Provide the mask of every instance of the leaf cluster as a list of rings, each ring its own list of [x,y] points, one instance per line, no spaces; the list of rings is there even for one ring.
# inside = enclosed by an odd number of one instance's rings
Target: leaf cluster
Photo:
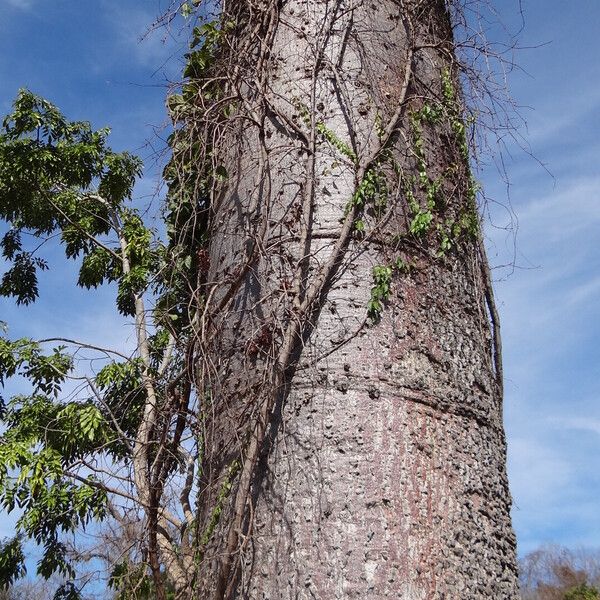
[[[23,377],[32,385],[31,395],[14,395],[2,408],[3,433],[0,437],[0,506],[9,513],[18,507],[22,513],[17,523],[17,537],[3,547],[0,553],[0,584],[8,585],[25,572],[24,556],[20,547],[22,539],[30,538],[43,547],[42,557],[38,565],[38,574],[47,578],[56,571],[68,577],[73,575],[73,569],[68,560],[66,550],[60,540],[61,535],[104,517],[107,496],[93,476],[81,477],[77,483],[70,476],[80,461],[110,451],[116,459],[120,448],[113,443],[114,435],[105,417],[91,400],[61,402],[57,400],[60,389],[73,366],[72,358],[60,347],[47,354],[43,353],[37,343],[26,339],[11,341],[0,337],[0,383],[16,375]]]
[[[46,261],[36,255],[46,239],[58,234],[68,258],[76,258],[83,253],[84,265],[80,277],[80,285],[95,286],[105,280],[115,280],[120,274],[117,252],[99,241],[99,237],[108,235],[117,225],[115,219],[126,200],[130,198],[134,182],[141,172],[141,160],[126,152],[116,153],[106,146],[109,129],[93,130],[88,122],[67,120],[53,104],[26,90],[20,90],[12,111],[3,121],[0,131],[0,219],[8,223],[10,228],[0,240],[1,255],[10,265],[0,281],[0,295],[15,297],[18,304],[29,304],[38,297],[38,272],[48,267]],[[24,249],[23,238],[24,232],[41,240],[33,250]]]

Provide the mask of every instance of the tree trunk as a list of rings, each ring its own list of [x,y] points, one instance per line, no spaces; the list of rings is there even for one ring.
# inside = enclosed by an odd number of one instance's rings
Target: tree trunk
[[[228,180],[213,194],[210,223],[210,269],[204,285],[205,306],[200,331],[203,356],[199,366],[204,398],[202,478],[198,502],[197,538],[200,549],[195,587],[199,598],[305,599],[400,598],[408,600],[516,598],[515,542],[509,515],[511,501],[506,480],[498,329],[470,174],[450,21],[444,1],[289,0],[280,4],[235,2],[224,7],[224,22],[231,20],[218,72],[227,79],[219,98],[233,98],[227,117],[212,128],[219,133],[212,158],[225,168]]]

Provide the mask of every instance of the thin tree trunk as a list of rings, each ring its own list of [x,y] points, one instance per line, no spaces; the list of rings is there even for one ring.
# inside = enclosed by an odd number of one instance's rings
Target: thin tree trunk
[[[486,260],[482,250],[464,138],[451,29],[443,1],[379,2],[292,0],[282,4],[231,4],[224,11],[237,24],[231,38],[226,91],[239,99],[216,149],[229,179],[212,203],[210,267],[201,332],[204,356],[198,368],[205,385],[202,484],[198,500],[199,565],[195,590],[200,598],[399,598],[410,600],[444,598],[516,599],[515,541],[510,523],[501,404],[501,368],[494,348],[500,343]],[[387,269],[374,283],[373,268]]]

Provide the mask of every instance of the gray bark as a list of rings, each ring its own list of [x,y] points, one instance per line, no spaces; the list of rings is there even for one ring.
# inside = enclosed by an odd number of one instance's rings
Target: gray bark
[[[205,532],[221,496],[222,515],[202,553],[198,574],[200,596],[283,599],[401,598],[406,600],[516,598],[515,542],[509,515],[511,501],[506,478],[500,371],[490,319],[488,270],[480,241],[460,233],[445,256],[437,257],[440,227],[468,211],[469,170],[449,123],[423,124],[422,133],[429,179],[441,181],[444,200],[435,207],[434,222],[426,234],[418,238],[407,231],[412,217],[405,184],[418,170],[410,116],[427,102],[442,103],[444,68],[457,80],[448,15],[442,2],[377,2],[290,0],[283,4],[254,6],[252,16],[238,31],[230,59],[230,91],[242,99],[218,147],[230,179],[214,198],[201,373],[206,385],[203,480],[199,503],[199,535]],[[374,266],[391,264],[398,259],[411,264],[410,272],[396,272],[380,323],[372,324],[366,318]],[[390,154],[381,164],[389,185],[386,207],[348,208],[348,203],[383,150]],[[232,489],[223,502],[227,474],[234,473]],[[359,216],[365,224],[365,234],[356,232],[352,223]],[[426,200],[416,184],[417,201],[426,209]],[[356,161],[340,148],[340,142],[353,149]]]

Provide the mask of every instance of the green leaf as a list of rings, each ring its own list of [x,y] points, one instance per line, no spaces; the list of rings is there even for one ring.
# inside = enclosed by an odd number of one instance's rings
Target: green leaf
[[[433,215],[430,211],[426,211],[420,210],[413,218],[409,226],[409,229],[412,234],[419,237],[426,233],[430,228],[430,226],[433,220]]]
[[[0,587],[9,586],[18,579],[26,575],[25,556],[22,547],[22,539],[18,536],[8,541],[1,544],[0,549]]]
[[[181,15],[186,19],[192,14],[193,10],[191,6],[186,2],[184,2],[181,6],[180,11]]]
[[[59,587],[53,597],[53,600],[81,600],[82,597],[80,592],[72,582],[67,582]]]
[[[219,180],[223,181],[227,180],[228,176],[228,173],[224,166],[220,165],[218,165],[215,170],[215,175]]]

